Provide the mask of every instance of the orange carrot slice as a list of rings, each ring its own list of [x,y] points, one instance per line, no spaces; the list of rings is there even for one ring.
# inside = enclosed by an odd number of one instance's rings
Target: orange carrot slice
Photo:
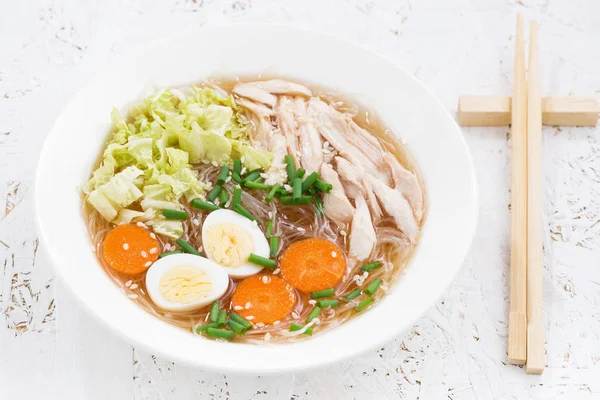
[[[160,244],[156,238],[152,237],[151,233],[146,229],[136,225],[130,224],[118,225],[107,234],[103,242],[102,249],[102,255],[107,264],[113,269],[119,272],[129,275],[137,275],[147,270],[152,263],[157,260],[160,250]]]
[[[283,278],[300,291],[306,293],[313,292],[333,287],[341,280],[346,269],[346,262],[342,250],[336,245],[328,240],[317,238],[312,238],[300,241],[293,244],[288,247],[281,256],[279,265]]]
[[[272,275],[255,275],[244,280],[237,286],[232,296],[231,301],[233,309],[243,317],[255,324],[260,322],[266,324],[271,324],[276,321],[282,321],[290,314],[296,302],[296,294],[292,286],[279,277]]]

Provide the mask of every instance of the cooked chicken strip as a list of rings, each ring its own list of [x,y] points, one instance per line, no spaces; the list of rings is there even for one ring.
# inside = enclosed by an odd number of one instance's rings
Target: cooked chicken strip
[[[248,83],[250,84],[272,94],[282,94],[296,96],[312,96],[312,92],[306,87],[302,85],[293,82],[285,81],[281,79],[273,79],[273,80],[254,82]]]
[[[333,186],[332,190],[324,195],[324,200],[323,209],[326,216],[341,225],[348,223],[352,220],[352,216],[354,212],[354,208],[346,196],[343,186],[339,179],[338,175],[329,164],[323,164],[321,167],[321,178]]]
[[[352,222],[350,234],[349,252],[351,256],[355,257],[362,261],[368,258],[372,251],[376,241],[376,236],[366,202],[362,196],[358,196],[355,200],[356,204],[356,210]]]
[[[239,96],[243,97],[274,107],[276,103],[277,98],[273,95],[266,91],[250,84],[246,83],[239,83],[234,86],[232,91]]]
[[[349,197],[355,199],[360,195],[366,199],[370,209],[373,220],[377,223],[383,214],[373,190],[371,183],[367,180],[365,180],[365,171],[359,166],[355,166],[345,159],[339,156],[335,158],[338,173],[344,182],[344,186]]]
[[[314,125],[307,120],[307,106],[305,101],[299,97],[294,100],[299,132],[299,138],[300,150],[302,154],[301,161],[302,167],[306,170],[307,174],[314,172],[318,172],[323,162],[323,153],[321,136],[319,134]]]
[[[352,120],[349,123],[350,131],[348,136],[347,134],[347,140],[356,147],[376,166],[381,170],[385,171],[387,167],[384,162],[382,156],[385,152],[381,145],[374,136],[359,126]]]
[[[296,118],[294,113],[295,107],[294,101],[292,98],[285,96],[281,96],[278,104],[276,110],[277,111],[278,125],[285,138],[288,152],[288,154],[292,156],[296,165],[297,166],[301,165],[300,160],[301,153],[299,149],[298,137],[299,133]]]
[[[422,190],[415,174],[405,169],[392,154],[386,153],[383,158],[389,166],[391,170],[396,190],[400,191],[408,201],[413,209],[417,221],[421,221],[423,214],[423,204],[424,202]]]
[[[256,103],[243,98],[238,100],[235,102],[251,115],[249,117],[254,123],[254,129],[252,133],[252,141],[258,141],[260,145],[259,147],[268,148],[269,140],[273,133],[273,127],[271,123],[271,116],[275,115],[273,110],[259,103]]]
[[[284,158],[287,154],[286,142],[285,137],[278,132],[274,132],[270,139],[269,146],[269,151],[273,153],[273,159],[269,168],[266,172],[265,179],[265,184],[269,185],[282,184],[287,180],[287,172]]]

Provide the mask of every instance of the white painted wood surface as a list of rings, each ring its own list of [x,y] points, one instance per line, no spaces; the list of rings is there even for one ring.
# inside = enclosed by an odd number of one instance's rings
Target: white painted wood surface
[[[542,95],[598,95],[600,91],[600,2],[593,0],[486,1],[384,0],[224,1],[0,0],[0,399],[255,399],[534,399],[599,399],[600,393],[600,128],[544,128],[543,156],[544,216],[544,305],[547,333],[547,368],[543,376],[526,376],[521,368],[505,365],[506,357],[510,151],[509,128],[471,128],[463,130],[476,163],[480,185],[481,209],[477,237],[461,274],[439,302],[410,331],[376,351],[332,369],[271,377],[238,377],[195,370],[160,359],[121,341],[85,314],[61,286],[38,245],[32,214],[32,189],[36,161],[45,136],[61,109],[83,83],[106,61],[157,36],[186,27],[242,21],[265,21],[306,26],[347,37],[382,53],[424,81],[453,113],[460,94],[509,95],[511,87],[514,19],[517,10],[539,21]]]

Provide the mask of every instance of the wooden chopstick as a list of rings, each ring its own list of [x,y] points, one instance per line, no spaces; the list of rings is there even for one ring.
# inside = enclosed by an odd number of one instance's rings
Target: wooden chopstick
[[[530,25],[530,31],[528,75],[527,114],[527,166],[528,170],[527,253],[527,357],[526,373],[531,374],[541,374],[545,366],[544,342],[545,344],[542,311],[542,283],[543,279],[542,256],[542,241],[541,160],[542,121],[542,107],[539,69],[537,24],[533,20]]]
[[[512,199],[511,214],[511,255],[510,278],[510,307],[508,337],[508,363],[521,365],[526,362],[526,336],[527,320],[526,311],[527,299],[526,295],[527,229],[527,88],[522,13],[517,15],[514,69],[511,127],[512,145],[512,174],[511,195]]]

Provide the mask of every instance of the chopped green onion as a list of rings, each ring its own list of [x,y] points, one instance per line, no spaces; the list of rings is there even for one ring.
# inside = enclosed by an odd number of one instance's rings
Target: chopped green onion
[[[382,280],[378,278],[378,279],[373,280],[367,287],[364,292],[370,296],[373,295],[381,284],[382,282]]]
[[[317,181],[320,175],[316,172],[314,172],[307,176],[302,185],[302,190],[305,191]]]
[[[301,205],[305,205],[312,204],[313,200],[314,199],[310,196],[301,196],[296,200],[294,200],[293,196],[285,196],[281,198],[281,201],[283,205],[294,205],[292,204]]]
[[[315,208],[317,215],[322,216],[324,215],[323,205],[323,201],[321,196],[320,195],[316,195],[314,198]]]
[[[284,196],[287,196],[289,193],[286,189],[282,188],[280,188],[275,194],[276,197],[280,198]]]
[[[238,184],[242,184],[243,183],[243,179],[241,177],[238,173],[234,172],[232,175],[232,180]]]
[[[268,220],[266,224],[265,231],[265,236],[268,238],[272,237],[271,236],[273,224],[273,222],[272,220]]]
[[[226,165],[224,165],[221,170],[218,176],[217,180],[217,184],[219,185],[223,185],[227,180],[227,178],[229,174],[230,168]]]
[[[244,183],[244,186],[251,189],[267,190],[271,190],[271,186],[264,184],[251,181],[248,181]]]
[[[295,178],[301,178],[305,175],[306,171],[305,169],[301,168],[300,168],[296,170],[295,174]]]
[[[220,324],[216,323],[210,323],[208,324],[202,325],[197,327],[196,330],[197,333],[201,333],[206,331],[207,329],[212,328],[218,328]]]
[[[325,300],[318,300],[318,305],[323,308],[328,307],[338,307],[340,304],[339,300],[331,299],[327,299]]]
[[[206,202],[199,199],[193,199],[191,205],[192,207],[200,209],[207,211],[214,211],[218,209],[218,207],[211,203]]]
[[[245,334],[246,332],[246,328],[241,324],[237,322],[230,319],[226,322],[226,324],[232,331],[236,332],[240,336]]]
[[[302,179],[300,178],[294,178],[293,181],[293,200],[295,201],[299,199],[302,195]]]
[[[252,171],[245,177],[244,182],[244,184],[257,180],[259,177],[260,179],[260,169],[257,169]]]
[[[232,310],[229,314],[229,318],[233,321],[238,322],[236,323],[240,324],[247,330],[251,329],[253,327],[252,323],[251,323],[244,318],[240,316],[240,315],[233,311]]]
[[[375,300],[371,297],[367,297],[367,298],[361,301],[355,308],[355,310],[359,312],[363,310],[371,304]]]
[[[180,220],[186,220],[188,216],[187,212],[178,210],[168,209],[163,209],[162,211],[162,215],[166,217],[167,219]]]
[[[234,337],[234,333],[235,332],[226,330],[214,328],[208,328],[206,332],[207,336],[216,338],[220,338],[228,340],[232,340]]]
[[[334,294],[334,288],[329,288],[327,289],[310,293],[310,297],[313,299],[317,299],[325,297],[333,296]]]
[[[293,158],[289,155],[286,155],[284,158],[286,164],[286,168],[288,176],[288,181],[290,182],[293,180],[295,176],[296,170]]]
[[[233,162],[233,172],[241,176],[242,164],[240,159],[235,159]]]
[[[277,267],[277,262],[268,258],[262,257],[253,253],[250,253],[248,260],[250,262],[257,265],[273,270]]]
[[[219,312],[217,322],[220,326],[224,326],[227,320],[227,312],[225,309],[221,309]]]
[[[293,323],[289,325],[291,326],[290,327],[289,330],[290,332],[302,330],[304,327],[304,325],[301,325]],[[307,335],[312,335],[313,331],[313,329],[312,327],[308,327],[303,333]]]
[[[306,320],[306,324],[310,322],[320,314],[322,310],[320,306],[319,308],[318,306],[314,308],[309,315]]]
[[[226,204],[229,199],[229,194],[227,190],[222,190],[219,196],[220,202],[220,206],[224,208]]]
[[[210,321],[213,323],[217,323],[218,321],[220,307],[220,303],[218,301],[214,301],[211,306],[211,310],[209,316]]]
[[[317,179],[317,180],[314,184],[314,185],[319,191],[327,193],[328,192],[332,190],[332,185],[326,182],[319,179]]]
[[[379,268],[382,267],[382,263],[378,261],[377,261],[366,264],[359,269],[364,272],[369,272],[371,271]]]
[[[159,258],[162,258],[171,255],[175,254],[179,254],[184,253],[184,251],[179,249],[177,250],[175,250],[163,253],[159,255]]]
[[[273,186],[268,194],[265,199],[266,202],[270,202],[274,197],[276,193],[281,187],[281,185],[279,184],[275,184],[277,185]]]
[[[242,194],[242,189],[238,187],[235,187],[233,193],[233,199],[232,203],[233,207],[234,207],[241,204]]]
[[[242,206],[239,204],[237,204],[233,206],[233,210],[239,214],[253,221],[256,221],[255,217],[247,210]]]
[[[216,185],[209,193],[208,197],[207,195],[207,200],[213,203],[220,193],[222,189],[222,187],[218,185]]]
[[[176,240],[176,242],[181,248],[181,249],[187,253],[196,255],[200,256],[200,253],[190,244],[183,239],[181,238],[180,238]]]
[[[271,236],[269,240],[270,244],[270,257],[272,258],[276,258],[279,250],[279,246],[280,238],[276,236]]]
[[[362,294],[362,289],[358,288],[357,288],[342,298],[346,301],[348,302]]]

